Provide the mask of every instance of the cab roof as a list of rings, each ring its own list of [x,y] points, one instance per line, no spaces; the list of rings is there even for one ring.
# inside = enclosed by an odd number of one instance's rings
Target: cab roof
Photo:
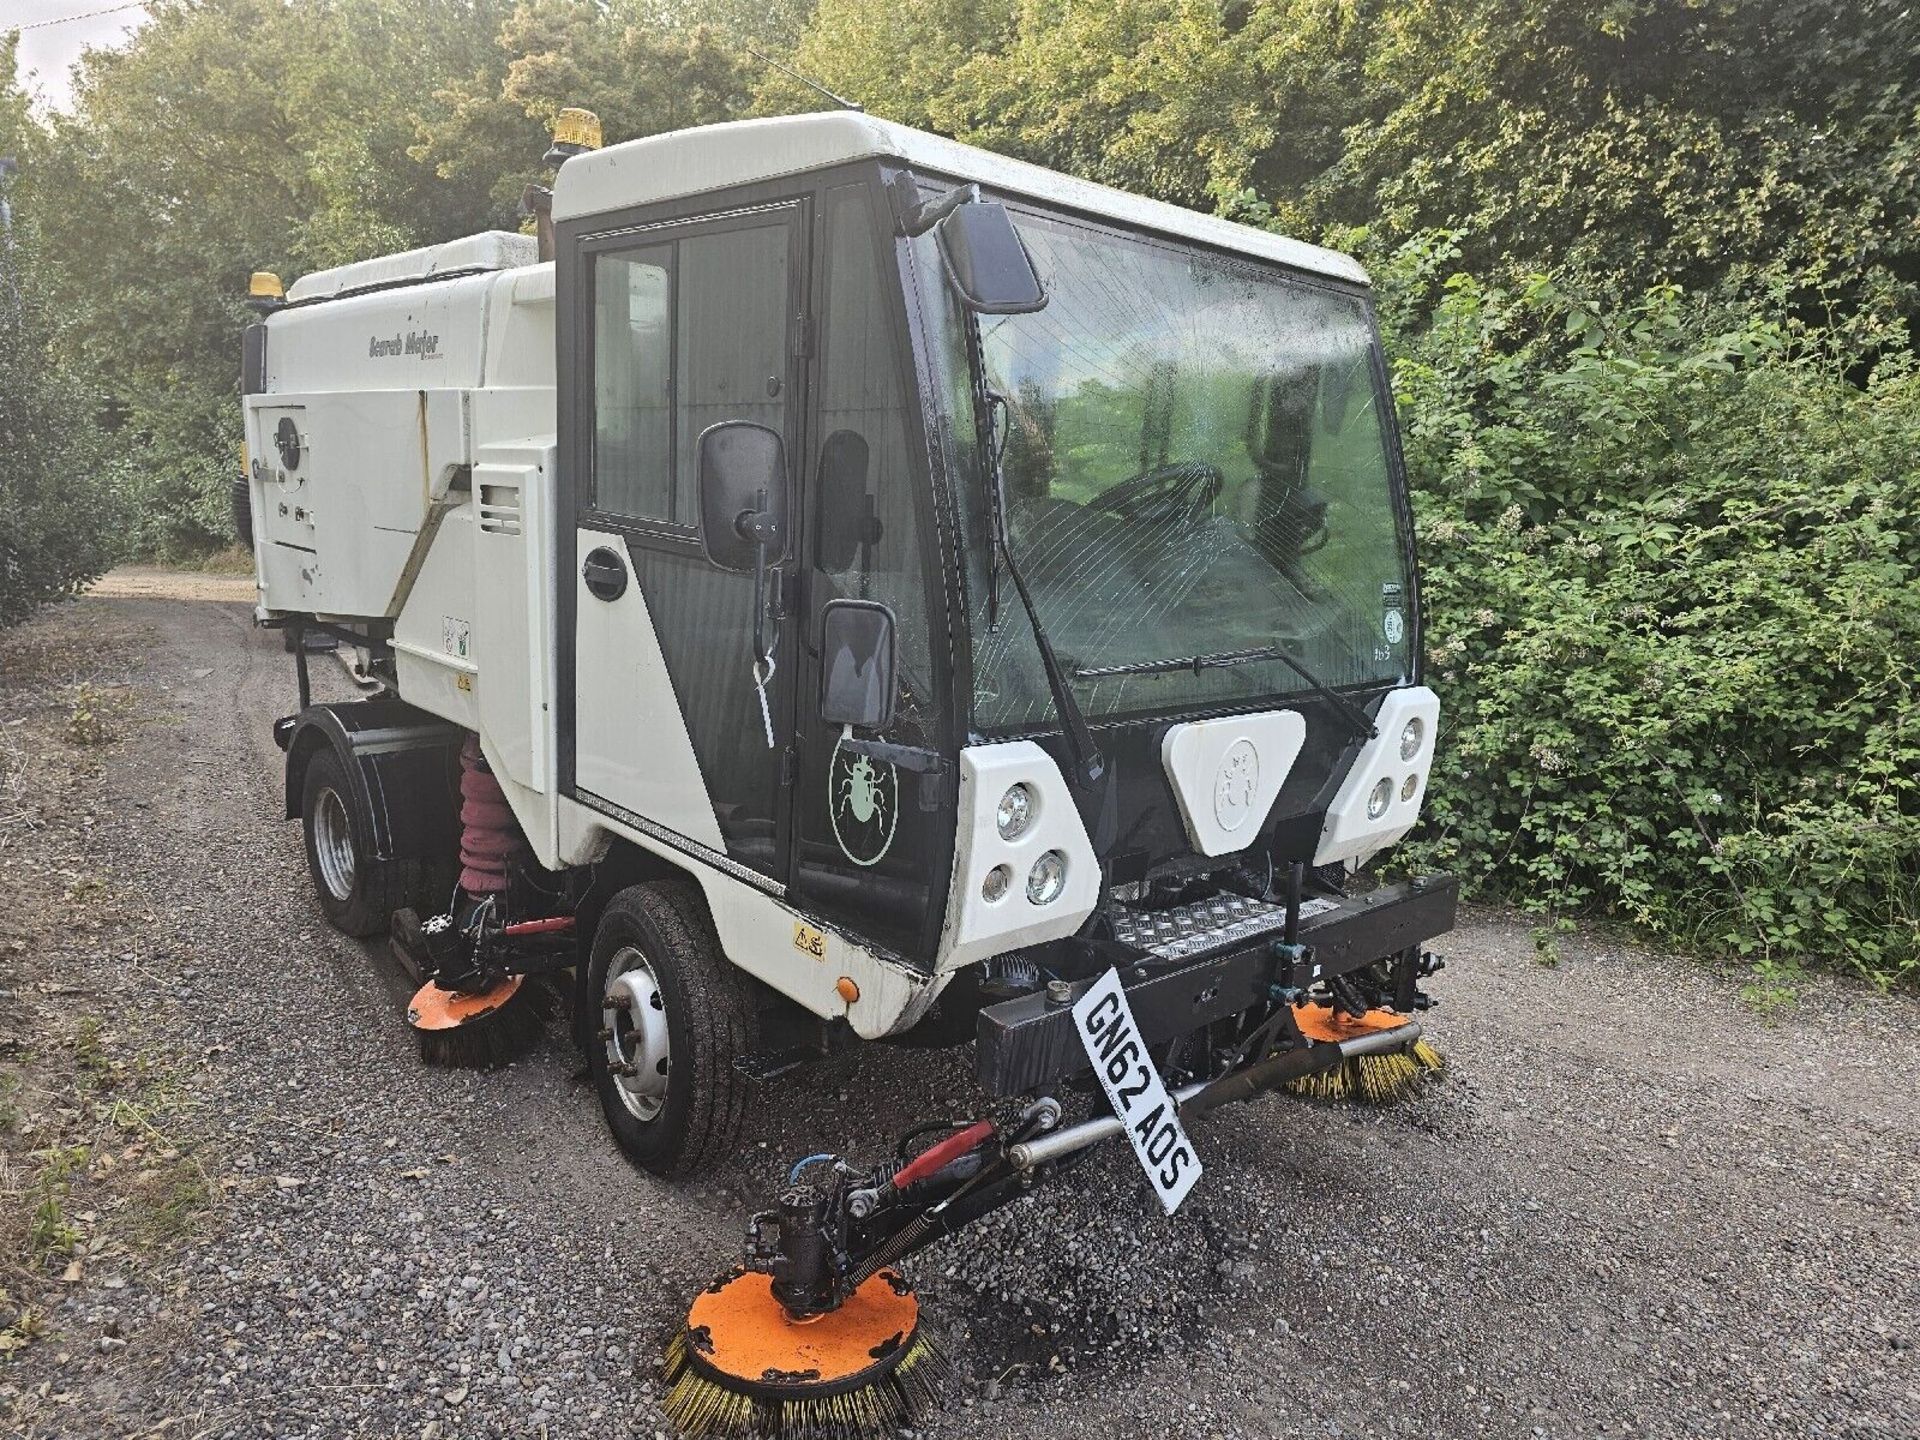
[[[577,155],[560,167],[554,188],[554,219],[571,220],[870,158],[894,160],[910,167],[1020,195],[1136,228],[1197,242],[1351,282],[1366,284],[1366,272],[1355,260],[1338,252],[1083,180],[855,111],[832,111],[794,116],[738,121],[661,134]]]

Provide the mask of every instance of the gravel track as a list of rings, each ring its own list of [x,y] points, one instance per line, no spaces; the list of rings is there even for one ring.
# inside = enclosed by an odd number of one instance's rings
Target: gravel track
[[[1522,923],[1474,914],[1450,940],[1429,1034],[1450,1056],[1450,1074],[1414,1104],[1381,1114],[1271,1099],[1225,1111],[1195,1128],[1207,1174],[1178,1218],[1161,1218],[1125,1151],[1109,1147],[1048,1188],[907,1265],[965,1380],[927,1436],[1809,1436],[1910,1440],[1920,1434],[1920,1003],[1832,980],[1809,981],[1792,1010],[1767,1020],[1739,1002],[1738,980],[1583,934],[1542,967]],[[782,1159],[822,1149],[874,1150],[916,1119],[966,1112],[971,1089],[965,1053],[885,1049],[761,1089],[739,1159],[699,1182],[668,1184],[629,1168],[613,1148],[557,1020],[534,1056],[491,1075],[426,1070],[401,1019],[408,987],[382,953],[326,929],[309,894],[297,827],[280,819],[280,759],[267,727],[293,704],[289,661],[222,580],[178,588],[146,576],[79,603],[76,615],[141,626],[151,638],[130,676],[153,714],[112,750],[90,844],[112,884],[150,896],[158,924],[81,966],[113,1024],[179,1055],[227,1178],[228,1198],[179,1251],[120,1291],[78,1287],[54,1317],[60,1333],[0,1372],[28,1395],[44,1379],[68,1401],[21,1409],[29,1436],[651,1436],[660,1431],[658,1353],[695,1289],[737,1254],[740,1220],[767,1195]],[[316,676],[345,695],[336,666],[317,658]]]

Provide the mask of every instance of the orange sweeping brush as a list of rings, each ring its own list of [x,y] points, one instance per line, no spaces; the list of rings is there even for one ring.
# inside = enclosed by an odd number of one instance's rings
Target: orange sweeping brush
[[[1375,1105],[1394,1104],[1410,1095],[1423,1078],[1444,1071],[1444,1056],[1421,1038],[1401,1050],[1351,1058],[1331,1068],[1288,1083],[1289,1092],[1310,1098],[1329,1100],[1357,1099]],[[1358,1017],[1341,1013],[1326,1005],[1308,1004],[1295,1008],[1294,1020],[1303,1035],[1316,1042],[1335,1043],[1361,1035],[1394,1030],[1406,1024],[1408,1018],[1384,1009],[1373,1009]]]

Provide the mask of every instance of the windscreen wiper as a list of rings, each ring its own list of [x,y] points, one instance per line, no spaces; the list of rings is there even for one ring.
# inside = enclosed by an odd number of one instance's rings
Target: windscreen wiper
[[[1172,673],[1189,670],[1196,674],[1207,668],[1225,668],[1253,662],[1277,659],[1287,665],[1352,726],[1355,733],[1370,739],[1378,736],[1378,729],[1364,711],[1326,684],[1278,645],[1241,650],[1091,668],[1075,668],[1075,679],[1086,680],[1126,675]]]
[[[1028,616],[1055,709],[1060,718],[1077,774],[1087,785],[1099,781],[1106,766],[1070,688],[1067,676],[1054,650],[1009,541],[1001,458],[1003,447],[1000,416],[1006,402],[987,383],[978,315],[967,310],[966,345],[974,394],[977,444],[984,458],[990,492],[988,509],[995,555],[990,572],[990,624],[997,621],[997,578],[999,562],[1003,561]]]

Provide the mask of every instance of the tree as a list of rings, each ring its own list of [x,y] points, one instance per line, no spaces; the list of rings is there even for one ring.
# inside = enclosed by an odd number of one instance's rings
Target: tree
[[[1555,0],[1229,0],[1112,0],[1099,6],[1044,0],[967,5],[941,0],[822,0],[796,52],[796,67],[884,114],[1092,178],[1314,236],[1366,226],[1376,255],[1430,229],[1458,230],[1466,268],[1511,279],[1555,268],[1622,299],[1668,279],[1722,297],[1730,309],[1782,295],[1809,317],[1856,316],[1869,332],[1920,314],[1920,15],[1904,0],[1870,0],[1842,9],[1808,0],[1622,0],[1596,8]],[[817,108],[818,100],[784,81],[762,86],[765,108]]]
[[[73,592],[105,570],[119,549],[117,476],[99,441],[92,389],[66,364],[50,324],[29,238],[0,234],[0,517],[0,627],[16,623],[47,602]],[[0,154],[10,155],[27,136],[27,100],[13,80],[16,36],[0,36]],[[0,193],[11,187],[0,176]]]
[[[558,109],[578,105],[599,114],[609,143],[744,116],[751,97],[750,77],[761,65],[718,29],[648,4],[601,5],[593,0],[522,0],[501,24],[494,52],[480,69],[439,92],[442,114],[421,120],[422,139],[413,153],[444,179],[490,184],[494,204],[516,202],[526,181],[535,179],[547,129]],[[501,170],[503,146],[515,145],[520,164]]]
[[[577,0],[157,0],[150,22],[124,50],[89,53],[78,68],[74,111],[35,125],[23,117],[45,290],[68,347],[113,398],[109,421],[138,481],[140,546],[163,555],[204,549],[225,539],[225,490],[240,461],[237,349],[248,273],[267,268],[288,275],[493,228],[517,228],[523,185],[540,175],[548,122],[562,104],[600,110],[613,139],[745,114],[756,60],[674,8]]]
[[[445,76],[477,69],[509,7],[506,0],[344,0],[295,6],[272,0],[161,0],[135,41],[123,50],[89,52],[78,68],[75,110],[29,130],[27,194],[43,261],[40,278],[68,349],[112,397],[108,421],[137,478],[139,539],[144,549],[164,554],[202,549],[225,537],[224,493],[240,462],[237,352],[247,275],[256,269],[298,272],[518,220],[488,187],[451,183],[412,153],[423,116],[440,112],[436,91]],[[521,154],[500,157],[503,169],[534,163]]]

